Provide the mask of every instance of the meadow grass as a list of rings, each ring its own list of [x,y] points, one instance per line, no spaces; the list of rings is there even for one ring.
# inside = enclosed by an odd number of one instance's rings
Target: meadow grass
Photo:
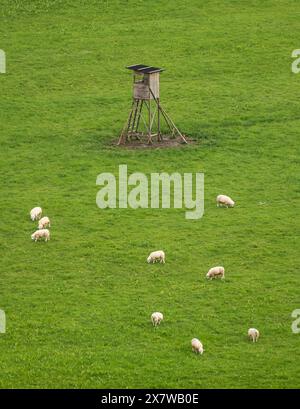
[[[291,332],[291,312],[299,306],[299,234],[298,215],[299,183],[300,75],[291,73],[291,51],[300,47],[296,34],[299,26],[300,2],[287,0],[169,1],[18,1],[0,0],[0,46],[7,54],[7,73],[0,76],[0,162],[1,166],[0,225],[0,308],[5,311],[7,322],[6,334],[0,334],[0,387],[9,388],[299,388],[299,336]],[[102,172],[118,173],[118,164],[128,164],[128,172],[205,172],[205,214],[201,220],[185,220],[184,210],[115,209],[100,210],[96,205],[96,176]],[[111,141],[117,138],[128,113],[131,95],[131,76],[124,67],[137,62],[167,68],[161,76],[161,101],[181,130],[197,142],[182,149],[126,150],[112,146]],[[52,222],[50,243],[32,243],[30,236],[37,226],[29,219],[29,209],[40,204]],[[212,265],[225,265],[227,280],[207,282],[204,275]],[[145,260],[151,250],[165,249],[167,261],[165,265],[148,265]],[[238,204],[232,209],[217,209],[214,199],[218,193],[229,194]],[[190,342],[193,337],[201,338],[206,352],[200,357],[192,353]],[[153,311],[163,311],[166,320],[154,330],[149,319]],[[247,329],[253,326],[261,331],[258,344],[247,342]]]

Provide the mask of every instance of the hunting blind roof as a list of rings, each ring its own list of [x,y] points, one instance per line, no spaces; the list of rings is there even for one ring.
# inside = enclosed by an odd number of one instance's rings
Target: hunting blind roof
[[[145,74],[150,74],[164,71],[164,69],[156,67],[144,65],[142,64],[139,64],[135,65],[127,66],[126,68],[131,70]]]

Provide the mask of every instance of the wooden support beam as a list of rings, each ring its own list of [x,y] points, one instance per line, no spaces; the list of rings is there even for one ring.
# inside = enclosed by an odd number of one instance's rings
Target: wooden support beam
[[[133,100],[131,110],[129,114],[128,118],[123,128],[119,139],[118,144],[119,145],[126,142],[127,138],[127,134],[128,132],[125,133],[125,129],[127,128],[128,130],[128,127],[132,113],[132,110],[134,105],[134,101]]]
[[[140,140],[146,136],[148,145],[153,143],[153,137],[157,137],[157,141],[163,141],[163,137],[161,129],[161,118],[163,117],[170,131],[172,137],[179,136],[185,144],[187,141],[160,103],[160,100],[154,94],[150,86],[149,87],[149,94],[153,97],[150,99],[145,99],[133,98],[131,109],[127,121],[124,126],[118,141],[118,145],[125,143],[134,137]],[[146,133],[139,130],[141,119],[145,127]],[[143,115],[143,107],[146,106],[146,120]],[[155,103],[153,108],[151,102],[151,101]]]
[[[133,121],[131,129],[131,134],[133,134],[135,130],[135,124],[137,116],[138,111],[139,109],[139,105],[141,100],[136,100],[135,108],[134,113]]]
[[[142,110],[144,101],[142,100],[141,99],[140,107],[137,120],[137,123],[135,131],[138,133],[138,131],[140,120]]]

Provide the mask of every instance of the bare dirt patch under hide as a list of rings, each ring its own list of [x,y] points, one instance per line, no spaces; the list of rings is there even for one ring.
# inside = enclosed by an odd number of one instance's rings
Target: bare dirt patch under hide
[[[118,140],[114,140],[111,145],[117,146],[124,149],[151,149],[174,148],[180,148],[188,146],[197,142],[186,135],[185,138],[188,143],[184,143],[180,137],[176,138],[171,138],[168,136],[164,136],[162,141],[157,141],[157,139],[154,139],[151,144],[148,144],[146,140],[141,140],[135,139],[127,142],[123,144],[118,145]]]

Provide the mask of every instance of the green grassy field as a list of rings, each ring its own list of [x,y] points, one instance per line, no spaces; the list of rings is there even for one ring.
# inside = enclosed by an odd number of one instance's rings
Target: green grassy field
[[[9,388],[299,388],[300,336],[291,332],[291,312],[299,307],[299,233],[298,216],[299,182],[300,76],[291,72],[291,51],[300,47],[298,34],[300,6],[299,1],[197,1],[50,1],[0,0],[0,46],[7,54],[7,73],[0,76],[0,153],[1,175],[0,215],[0,308],[6,312],[6,334],[0,334],[0,387]],[[185,220],[184,210],[115,209],[100,210],[96,205],[96,176],[102,172],[118,173],[118,164],[128,164],[128,172],[205,172],[205,214],[201,220]],[[166,69],[161,78],[161,101],[181,130],[198,142],[185,148],[150,150],[124,150],[110,144],[118,137],[130,105],[132,78],[124,66],[137,63],[152,64]],[[40,204],[52,222],[50,243],[33,243],[29,237],[37,225],[29,219],[29,209]],[[205,274],[212,265],[225,265],[226,281],[206,281]],[[218,193],[230,194],[238,204],[232,209],[217,209],[214,199]],[[145,262],[149,252],[161,248],[166,251],[166,265],[149,265]],[[199,337],[204,344],[205,355],[197,356],[191,352],[190,340]],[[262,334],[259,342],[253,345],[245,337],[250,326],[256,326]],[[153,329],[149,318],[153,311],[163,311],[165,319],[159,328]]]

